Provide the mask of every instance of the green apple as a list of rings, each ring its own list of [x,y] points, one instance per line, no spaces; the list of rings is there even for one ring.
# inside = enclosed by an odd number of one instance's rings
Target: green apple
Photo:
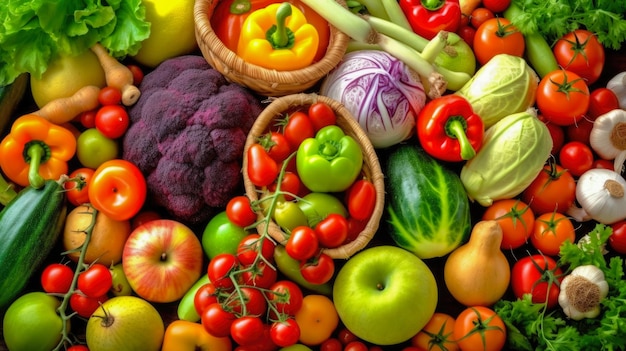
[[[105,136],[95,128],[89,128],[82,132],[77,139],[77,149],[76,154],[79,161],[84,167],[95,169],[104,162],[110,160],[117,158],[119,153],[119,147],[118,142]]]
[[[472,76],[476,73],[476,60],[475,55],[472,49],[461,37],[454,33],[448,33],[448,40],[447,38],[448,45],[436,58],[434,62],[436,65],[447,69],[454,72],[462,72]],[[449,86],[448,88],[455,91],[462,87]]]
[[[211,259],[221,253],[227,253],[236,254],[238,246],[241,240],[249,234],[244,228],[238,226],[230,221],[225,211],[221,211],[209,220],[202,235],[201,241],[204,252],[210,260]]]
[[[412,253],[396,246],[384,245],[365,249],[349,259],[339,271],[335,280],[333,290],[333,300],[339,316],[344,325],[357,336],[366,341],[379,345],[390,345],[404,342],[419,332],[427,323],[435,312],[438,299],[438,289],[434,275],[426,264]]]

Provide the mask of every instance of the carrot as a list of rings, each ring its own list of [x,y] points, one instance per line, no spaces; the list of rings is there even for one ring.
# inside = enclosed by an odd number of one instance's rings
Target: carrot
[[[100,88],[93,85],[87,85],[78,90],[72,95],[68,97],[55,99],[49,102],[33,113],[42,117],[53,123],[60,125],[69,122],[81,113],[84,112],[96,109],[100,106],[98,99]]]
[[[482,0],[459,0],[462,16],[466,16],[468,17],[471,15],[472,11],[479,7],[482,3]]]
[[[104,71],[107,85],[116,88],[120,90],[122,94],[122,103],[126,106],[130,106],[137,102],[140,95],[139,89],[133,85],[133,75],[129,68],[110,55],[106,49],[101,44],[97,43],[90,48],[97,56]]]

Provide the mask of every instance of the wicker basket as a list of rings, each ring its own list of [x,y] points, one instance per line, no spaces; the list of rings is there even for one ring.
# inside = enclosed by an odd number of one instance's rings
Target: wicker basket
[[[244,148],[243,167],[243,175],[245,190],[251,201],[258,200],[259,190],[251,183],[246,171],[247,167],[247,149],[256,142],[258,137],[266,133],[275,118],[282,116],[299,108],[308,106],[317,101],[321,101],[331,105],[337,116],[337,125],[343,129],[346,134],[352,136],[361,147],[364,157],[362,172],[363,177],[372,181],[376,189],[376,202],[373,214],[363,230],[356,239],[344,245],[330,249],[324,249],[324,252],[334,258],[341,258],[346,259],[365,247],[370,241],[378,229],[384,206],[384,176],[376,153],[369,139],[358,123],[346,108],[336,100],[321,95],[300,93],[281,97],[273,100],[257,118],[248,135]],[[277,224],[271,221],[268,230],[269,235],[279,243],[284,244],[287,238],[285,234]],[[265,231],[265,223],[261,223],[257,228],[260,234]]]
[[[326,54],[322,59],[305,68],[291,71],[280,71],[268,69],[255,65],[246,62],[226,47],[217,36],[211,26],[210,19],[213,12],[219,1],[215,0],[196,0],[194,8],[195,30],[196,39],[203,56],[212,67],[221,73],[230,81],[241,84],[262,95],[269,96],[281,96],[303,92],[314,85],[331,71],[340,61],[345,53],[349,40],[348,36],[331,25],[330,40]]]

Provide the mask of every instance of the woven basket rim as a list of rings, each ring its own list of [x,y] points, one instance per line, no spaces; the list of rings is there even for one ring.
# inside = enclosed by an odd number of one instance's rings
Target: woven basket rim
[[[282,96],[302,92],[311,87],[328,74],[343,58],[350,40],[349,36],[330,25],[330,40],[326,54],[322,59],[302,69],[290,71],[281,71],[269,69],[246,62],[226,47],[216,35],[210,23],[210,17],[219,0],[195,0],[194,9],[194,16],[196,39],[203,55],[209,64],[230,80],[241,84],[265,96]]]
[[[242,170],[246,194],[252,202],[258,200],[258,189],[251,182],[247,175],[247,151],[267,129],[270,123],[277,117],[298,107],[310,105],[319,100],[330,105],[337,115],[337,123],[345,130],[344,125],[351,129],[345,132],[354,137],[361,147],[364,157],[364,177],[373,182],[376,190],[376,201],[374,210],[365,227],[353,241],[335,248],[324,248],[323,252],[334,258],[340,258],[347,259],[365,247],[371,240],[378,229],[384,208],[384,178],[379,161],[374,148],[360,125],[343,104],[335,100],[325,96],[312,93],[297,93],[273,99],[257,118],[248,135],[245,143]],[[272,221],[268,230],[269,235],[280,244],[284,244],[286,240],[286,234]],[[256,229],[261,233],[265,231],[265,223],[261,223]],[[263,218],[263,214],[259,214],[259,219]]]

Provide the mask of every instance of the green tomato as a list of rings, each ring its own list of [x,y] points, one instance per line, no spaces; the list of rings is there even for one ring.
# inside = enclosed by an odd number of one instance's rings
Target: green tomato
[[[79,161],[84,167],[95,169],[104,162],[117,158],[119,154],[119,146],[118,142],[103,135],[100,131],[95,128],[89,128],[82,132],[77,139],[76,154]]]
[[[227,253],[236,254],[239,243],[248,234],[245,229],[236,225],[230,221],[224,210],[210,219],[203,233],[201,241],[203,249],[208,258],[210,259],[221,253]]]
[[[300,200],[297,203],[300,208],[304,213],[307,218],[310,227],[314,228],[316,224],[330,214],[333,213],[339,214],[347,218],[348,214],[346,207],[336,196],[328,193],[313,192],[306,195]]]
[[[308,225],[308,220],[306,216],[302,210],[295,202],[289,201],[280,201],[276,203],[275,208],[273,212],[273,220],[282,228],[290,232],[292,230],[298,226],[304,226]]]
[[[57,313],[57,309],[61,303],[59,299],[40,291],[27,293],[21,296],[12,303],[7,310],[3,320],[3,334],[5,342],[9,350],[14,351],[48,351],[54,349],[61,340],[62,334],[63,320]],[[69,319],[67,322],[69,331]]]

